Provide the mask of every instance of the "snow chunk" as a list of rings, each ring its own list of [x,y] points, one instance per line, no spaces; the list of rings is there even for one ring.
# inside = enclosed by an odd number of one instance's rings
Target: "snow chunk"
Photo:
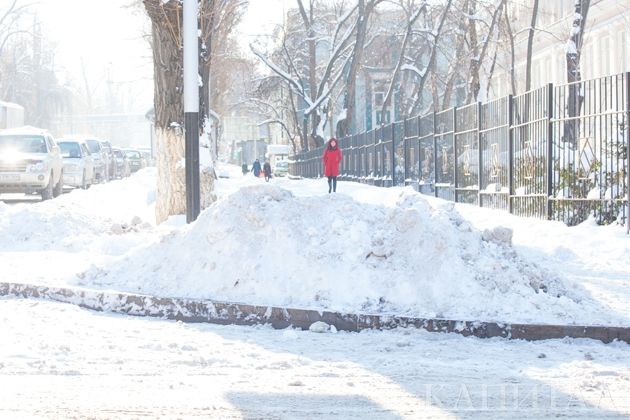
[[[495,243],[499,245],[511,246],[512,244],[513,231],[509,228],[499,226],[491,229],[485,229],[482,234],[482,239],[487,242],[491,242]]]
[[[331,331],[330,325],[326,323],[321,321],[317,321],[309,326],[309,331],[317,333],[326,333]]]

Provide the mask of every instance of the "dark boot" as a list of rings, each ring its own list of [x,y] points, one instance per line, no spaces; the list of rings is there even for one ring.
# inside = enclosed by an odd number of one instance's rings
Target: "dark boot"
[[[328,183],[329,189],[328,193],[331,193],[332,183],[331,177],[328,177]]]
[[[337,177],[333,177],[333,192],[336,192],[337,181]]]

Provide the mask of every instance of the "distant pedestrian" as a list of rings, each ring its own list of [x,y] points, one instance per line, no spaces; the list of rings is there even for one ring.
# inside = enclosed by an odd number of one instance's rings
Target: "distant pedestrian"
[[[259,177],[262,171],[261,165],[260,164],[259,159],[256,159],[253,164],[251,172],[252,171],[256,177]]]
[[[245,163],[243,163],[242,166],[242,171],[243,175],[245,175],[249,172],[248,165]]]
[[[263,169],[264,175],[267,182],[269,181],[272,175],[271,166],[269,162],[267,161],[264,162]]]
[[[339,169],[342,158],[342,153],[335,138],[331,138],[327,143],[322,159],[324,166],[324,175],[328,178],[329,192],[336,192],[337,178],[339,175]]]

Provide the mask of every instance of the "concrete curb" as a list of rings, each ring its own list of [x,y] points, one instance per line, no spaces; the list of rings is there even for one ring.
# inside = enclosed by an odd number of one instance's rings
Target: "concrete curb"
[[[160,298],[151,296],[118,292],[73,288],[50,287],[13,283],[0,283],[0,296],[45,299],[53,301],[74,304],[91,310],[125,314],[136,316],[148,316],[194,323],[204,323],[245,325],[268,324],[278,329],[291,326],[307,330],[313,322],[321,321],[334,326],[339,330],[356,332],[366,329],[391,329],[399,327],[413,327],[431,332],[455,333],[465,336],[475,336],[481,338],[503,337],[507,339],[540,340],[567,338],[589,338],[607,343],[617,340],[630,344],[630,327],[529,324],[513,324],[490,322],[416,318],[389,315],[345,314],[335,312],[276,307],[180,298]]]

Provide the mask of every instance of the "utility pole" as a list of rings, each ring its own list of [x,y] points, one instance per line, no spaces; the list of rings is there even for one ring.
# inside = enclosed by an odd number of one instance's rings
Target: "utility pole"
[[[183,59],[184,79],[184,109],[185,151],[186,195],[186,216],[187,224],[195,221],[200,212],[199,136],[199,62],[198,39],[198,0],[183,0],[183,39],[184,55]]]

